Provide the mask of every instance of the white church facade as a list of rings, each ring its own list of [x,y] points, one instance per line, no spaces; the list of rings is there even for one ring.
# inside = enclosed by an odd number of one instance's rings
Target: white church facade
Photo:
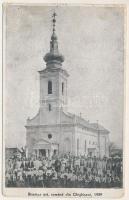
[[[68,82],[67,82],[69,75],[65,69],[63,69],[62,64],[64,61],[64,57],[59,53],[57,37],[55,33],[55,16],[54,14],[53,23],[53,32],[51,37],[50,46],[50,52],[45,55],[44,60],[46,63],[46,68],[40,71],[39,70],[40,82],[40,106],[38,114],[34,118],[30,119],[28,118],[25,126],[26,128],[26,144],[28,151],[28,155],[34,154],[37,156],[51,156],[55,154],[61,154],[70,153],[76,156],[81,155],[99,156],[101,157],[105,156],[109,156],[109,131],[99,124],[97,123],[91,123],[80,116],[67,112],[67,86]]]

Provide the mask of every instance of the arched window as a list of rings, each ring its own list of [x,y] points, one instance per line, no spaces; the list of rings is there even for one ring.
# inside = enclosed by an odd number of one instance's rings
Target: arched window
[[[49,105],[49,111],[51,111],[52,110],[51,105],[50,103]]]
[[[62,81],[62,95],[64,95],[64,83]]]
[[[48,81],[48,94],[52,94],[52,81]]]

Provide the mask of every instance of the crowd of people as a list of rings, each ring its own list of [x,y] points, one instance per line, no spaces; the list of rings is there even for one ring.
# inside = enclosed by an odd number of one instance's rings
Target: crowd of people
[[[108,158],[106,157],[102,158],[82,156],[73,156],[68,154],[66,155],[58,156],[50,158],[45,157],[31,158],[21,158],[13,157],[7,160],[6,159],[5,181],[6,187],[44,187],[49,188],[53,187],[54,188],[60,187],[61,188],[103,188],[122,187],[122,158],[118,157],[112,157]]]

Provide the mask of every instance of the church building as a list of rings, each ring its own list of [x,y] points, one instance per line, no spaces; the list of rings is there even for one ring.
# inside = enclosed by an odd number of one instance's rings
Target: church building
[[[101,157],[105,156],[109,156],[109,131],[99,124],[97,123],[91,123],[80,116],[75,115],[68,112],[66,108],[67,106],[67,88],[69,73],[61,66],[64,61],[64,56],[59,53],[58,46],[58,42],[57,37],[55,31],[55,26],[56,18],[55,20],[56,12],[53,15],[53,30],[50,43],[50,52],[44,56],[44,60],[46,63],[46,68],[40,71],[39,70],[40,82],[40,104],[39,111],[35,117],[31,119],[28,118],[25,126],[26,128],[26,144],[28,151],[28,155],[45,156],[59,155],[69,153],[76,156],[79,155],[85,155]]]

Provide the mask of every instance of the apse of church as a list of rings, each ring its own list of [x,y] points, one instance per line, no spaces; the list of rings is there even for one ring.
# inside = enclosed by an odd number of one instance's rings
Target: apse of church
[[[70,153],[74,155],[83,155],[100,156],[100,157],[109,155],[109,131],[99,124],[97,123],[90,123],[81,117],[70,113],[66,111],[67,103],[67,80],[69,76],[68,72],[64,68],[63,70],[62,64],[65,60],[63,55],[59,53],[58,44],[58,40],[55,29],[56,21],[56,12],[53,15],[53,30],[50,42],[50,51],[44,56],[44,60],[46,63],[46,68],[40,71],[39,70],[40,82],[40,106],[38,114],[33,118],[27,120],[26,126],[26,144],[28,151],[28,155],[43,156],[51,156],[55,155],[60,154]]]

